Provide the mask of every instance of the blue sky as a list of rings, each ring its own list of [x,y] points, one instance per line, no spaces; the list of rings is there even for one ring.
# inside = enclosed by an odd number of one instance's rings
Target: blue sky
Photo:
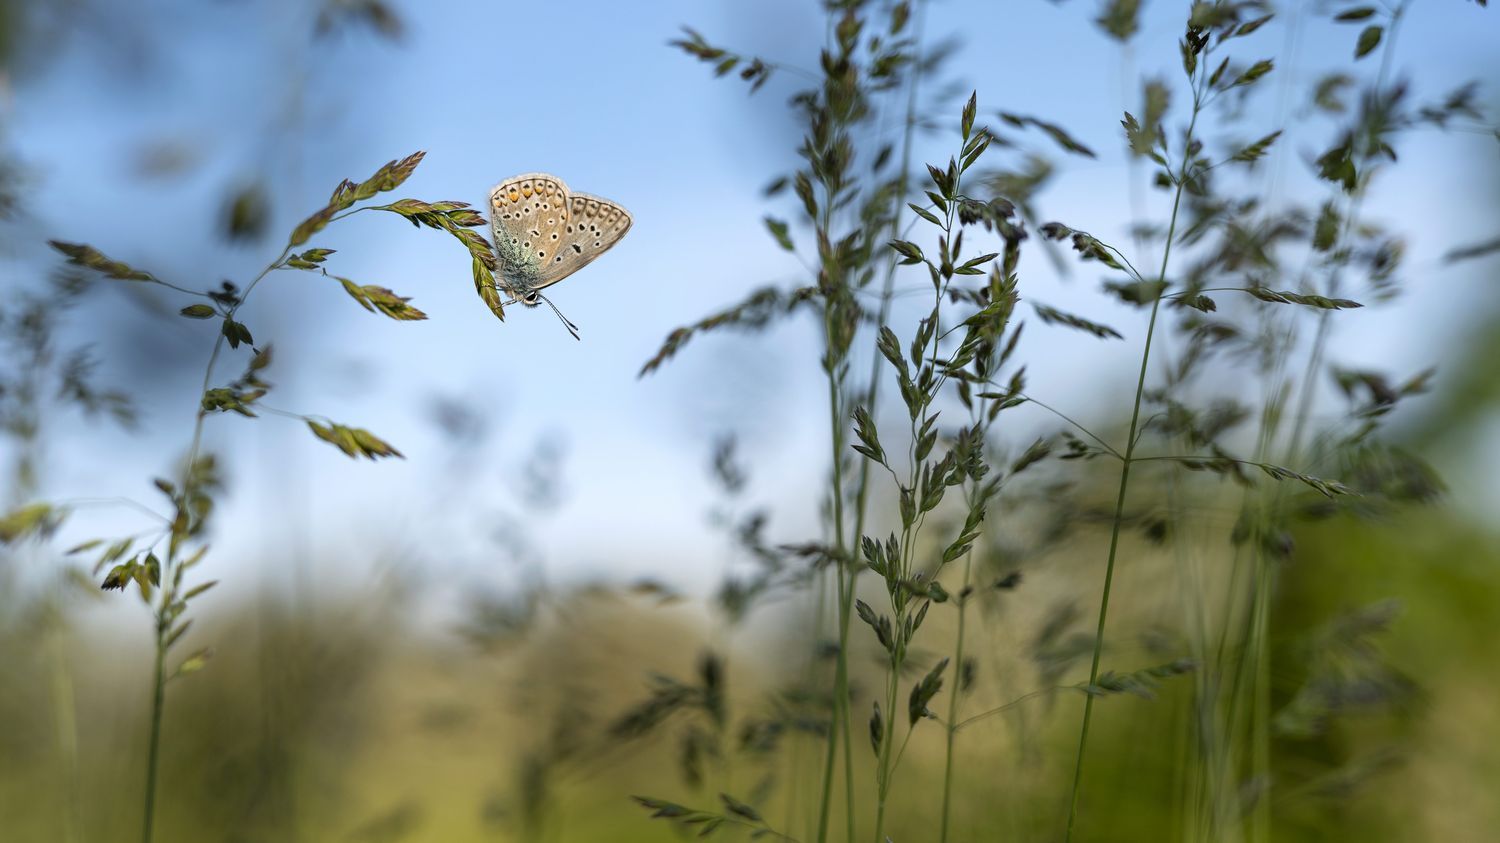
[[[491,184],[514,173],[543,170],[630,208],[636,225],[619,247],[555,289],[552,298],[584,332],[574,343],[546,310],[514,311],[502,326],[475,299],[465,254],[443,236],[383,215],[360,215],[318,236],[338,273],[411,296],[431,321],[400,325],[363,312],[330,283],[289,273],[271,278],[243,314],[278,349],[273,406],[366,426],[399,445],[406,463],[352,464],[285,419],[214,419],[214,444],[230,453],[234,491],[222,528],[220,566],[271,571],[310,550],[314,576],[359,572],[378,558],[418,561],[428,577],[452,568],[502,582],[488,534],[505,513],[521,514],[522,464],[541,440],[564,448],[564,504],[554,512],[521,516],[557,575],[653,575],[705,584],[719,565],[721,543],[706,529],[708,451],[715,434],[736,431],[756,476],[749,497],[776,502],[777,536],[792,540],[814,532],[827,426],[812,325],[791,324],[757,338],[706,338],[646,381],[635,374],[668,332],[769,282],[795,282],[802,266],[763,235],[761,216],[791,210],[760,198],[760,187],[792,165],[797,133],[784,102],[801,81],[783,74],[753,97],[665,44],[686,23],[716,42],[793,65],[811,65],[823,31],[816,9],[806,0],[398,4],[410,31],[396,46],[358,32],[314,42],[308,3],[154,0],[124,9],[96,2],[50,33],[48,54],[11,83],[7,138],[34,171],[26,232],[8,246],[16,267],[39,266],[41,235],[85,242],[189,287],[251,277],[278,249],[274,239],[323,202],[340,177],[362,178],[386,160],[423,148],[429,155],[402,195],[480,203]],[[1048,215],[1122,242],[1130,210],[1118,114],[1137,103],[1142,74],[1177,79],[1175,48],[1184,2],[1147,2],[1143,30],[1125,51],[1092,27],[1093,1],[932,2],[928,37],[963,39],[949,76],[979,91],[982,118],[1001,108],[1055,120],[1102,154],[1097,161],[1056,158],[1063,172],[1043,203]],[[1366,212],[1409,231],[1410,293],[1396,306],[1340,315],[1341,360],[1409,373],[1437,361],[1495,297],[1483,264],[1447,269],[1438,260],[1448,247],[1494,236],[1495,138],[1427,133],[1410,138],[1402,165],[1381,183]],[[189,433],[198,365],[212,341],[211,325],[143,320],[147,304],[110,290],[88,315],[135,326],[97,339],[105,373],[129,383],[156,380],[142,433],[126,435],[71,424],[54,434],[54,495],[107,486],[139,498]],[[1141,320],[1101,299],[1089,270],[1063,283],[1034,251],[1022,273],[1035,298],[1125,327],[1129,345],[1080,349],[1074,336],[1032,328],[1024,350],[1034,382],[1084,419],[1107,423],[1124,399],[1119,374],[1133,366]],[[1397,71],[1417,71],[1419,95],[1435,96],[1471,78],[1495,81],[1500,24],[1495,10],[1450,0],[1416,4],[1398,46]],[[218,207],[233,183],[264,178],[275,199],[271,238],[256,247],[228,247],[218,237]],[[1308,22],[1275,74],[1301,86],[1350,54],[1356,30]],[[1290,196],[1319,195],[1303,163],[1328,143],[1331,127],[1295,111],[1277,148]],[[434,397],[460,398],[494,417],[489,437],[461,452],[429,420]],[[171,177],[143,177],[135,166],[145,149],[192,148],[196,166]],[[1283,53],[1287,30],[1273,22],[1237,50],[1244,60]],[[1455,482],[1500,476],[1500,436]],[[1044,416],[1019,415],[1015,442],[1056,426]],[[946,159],[951,138],[931,137],[919,157]],[[138,343],[191,365],[172,366],[132,348]],[[1275,95],[1269,87],[1252,108],[1272,119]],[[227,361],[218,380],[233,378],[242,362]],[[1147,211],[1160,213],[1161,197],[1146,191]]]

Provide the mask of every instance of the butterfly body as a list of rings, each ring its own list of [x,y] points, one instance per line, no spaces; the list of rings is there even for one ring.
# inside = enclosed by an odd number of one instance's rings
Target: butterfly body
[[[504,180],[491,189],[489,203],[498,266],[497,279],[500,287],[515,300],[535,307],[542,289],[557,283],[593,261],[621,239],[633,223],[629,212],[611,201],[587,194],[573,193],[559,177],[543,173],[527,173]]]

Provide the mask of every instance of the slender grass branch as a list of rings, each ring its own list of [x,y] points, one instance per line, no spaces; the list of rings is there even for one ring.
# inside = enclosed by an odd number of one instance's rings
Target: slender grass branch
[[[1092,431],[1063,412],[1025,393],[1017,392],[1014,397],[1024,398],[1028,403],[1033,404],[1051,413],[1092,439],[1107,451],[1111,455],[1119,459],[1126,458],[1118,450]]]
[[[1253,585],[1245,645],[1236,664],[1235,685],[1239,685],[1248,661],[1251,675],[1250,766],[1254,780],[1265,789],[1256,801],[1250,823],[1251,840],[1263,843],[1271,838],[1270,692],[1270,603],[1274,597],[1276,573],[1273,560],[1268,560],[1260,542],[1255,542]],[[1332,311],[1319,312],[1317,326],[1301,381],[1285,458],[1290,466],[1302,461],[1305,435],[1316,399],[1316,388],[1332,330]],[[1411,0],[1403,0],[1394,6],[1382,2],[1391,17],[1381,49],[1381,58],[1374,85],[1374,101],[1379,101],[1385,89],[1403,19]],[[1365,174],[1352,199],[1338,239],[1342,244],[1356,230],[1363,203],[1369,188],[1369,176]],[[1341,265],[1330,275],[1328,292],[1331,297],[1340,294]],[[1356,150],[1367,158],[1373,157],[1380,149],[1376,147]],[[1280,490],[1275,493],[1273,504],[1282,498]],[[1232,706],[1238,704],[1238,693],[1231,698]]]
[[[152,843],[154,828],[155,798],[158,775],[165,686],[164,665],[166,654],[166,625],[158,617],[156,635],[156,645],[148,753],[148,763],[145,787],[142,843]]]
[[[1091,661],[1089,680],[1091,686],[1097,683],[1104,644],[1109,605],[1128,490],[1130,473],[1134,457],[1151,351],[1162,298],[1159,288],[1153,302],[1144,342],[1134,398],[1126,450],[1122,458],[1121,470]],[[1164,244],[1162,258],[1157,280],[1161,287],[1165,287],[1168,268],[1191,157],[1192,143],[1203,100],[1201,90],[1195,84],[1192,114],[1183,143],[1184,149],[1181,165],[1177,177],[1172,210]],[[1087,695],[1085,702],[1070,796],[1065,841],[1071,841],[1075,832],[1084,766],[1093,710],[1094,695]]]
[[[978,722],[1003,713],[1033,699],[1075,686],[1058,685],[1033,691],[1002,705],[971,716],[955,723],[952,728],[956,731],[964,729]]]
[[[171,524],[171,519],[144,504],[129,498],[121,496],[110,496],[106,497],[90,497],[66,499],[60,502],[61,505],[70,507],[93,506],[121,506],[135,510],[152,518],[167,524]]]
[[[956,724],[959,709],[965,651],[965,638],[967,615],[967,592],[972,573],[972,551],[965,555],[963,585],[958,609],[959,613],[953,664],[956,676],[949,697],[949,724]],[[942,810],[939,843],[947,843],[949,837],[952,799],[955,750],[956,725],[947,725],[946,736]]]
[[[838,649],[834,694],[841,708],[842,732],[844,736],[844,757],[846,840],[852,843],[856,836],[854,781],[847,653],[860,565],[850,563],[846,581],[841,572],[839,580]],[[892,199],[891,225],[893,233],[901,221],[900,208],[908,191],[921,63],[917,61],[912,72],[903,122],[900,170],[900,188]],[[851,547],[857,547],[864,532],[870,482],[870,460],[861,460],[854,509],[854,521]],[[876,326],[888,323],[893,300],[896,262],[893,257],[886,262]],[[825,840],[832,783],[832,756],[835,737],[831,731],[829,753],[825,765],[819,824],[819,841]],[[873,413],[878,405],[879,395],[881,356],[872,350],[871,369],[864,398],[865,406]],[[922,0],[916,4],[914,50],[921,50],[926,2]],[[838,466],[842,458],[842,436],[835,436],[833,463]],[[831,421],[837,431],[842,431],[843,419],[836,417]],[[843,487],[836,481],[835,495],[841,499]],[[829,399],[837,412],[836,395]],[[838,532],[842,540],[842,525]]]

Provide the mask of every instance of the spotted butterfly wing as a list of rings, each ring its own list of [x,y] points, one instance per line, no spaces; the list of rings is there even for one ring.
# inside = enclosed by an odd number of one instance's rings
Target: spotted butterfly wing
[[[535,292],[558,282],[587,265],[622,238],[633,222],[629,213],[613,202],[585,194],[571,194],[563,180],[549,174],[531,173],[510,178],[497,185],[489,195],[501,286],[514,298],[529,304],[536,304]]]
[[[624,208],[606,199],[588,194],[574,193],[569,196],[568,212],[558,242],[556,253],[544,274],[543,286],[556,283],[596,259],[622,239],[631,227],[634,218]]]

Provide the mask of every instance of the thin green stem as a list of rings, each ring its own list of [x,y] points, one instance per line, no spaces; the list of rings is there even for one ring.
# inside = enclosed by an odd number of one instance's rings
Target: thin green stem
[[[891,750],[893,746],[897,719],[896,701],[899,693],[899,674],[897,658],[893,656],[891,669],[887,678],[887,687],[885,719],[877,770],[877,813],[874,840],[878,843],[884,843],[884,826],[891,773]]]
[[[1055,686],[1033,691],[995,708],[971,716],[954,724],[954,730],[961,730],[977,722],[1005,712],[1030,700],[1075,686]]]
[[[165,625],[158,620],[154,671],[153,698],[148,755],[148,766],[145,786],[142,843],[152,843],[153,836],[155,801],[158,778],[160,737],[162,725],[165,683],[164,666],[166,651],[165,643],[166,639]]]
[[[1270,603],[1274,596],[1276,572],[1273,560],[1267,559],[1261,541],[1254,544],[1254,589],[1249,613],[1247,641],[1236,667],[1236,686],[1250,659],[1251,691],[1249,734],[1252,778],[1261,789],[1251,815],[1250,832],[1253,842],[1265,843],[1271,839],[1271,778],[1269,709],[1270,705]],[[1293,466],[1301,462],[1306,432],[1316,398],[1316,387],[1332,328],[1331,311],[1319,313],[1317,328],[1301,383],[1286,453],[1287,464]],[[1393,9],[1375,82],[1374,97],[1378,103],[1385,87],[1395,51],[1395,44],[1410,0],[1404,0]],[[1368,188],[1368,175],[1353,196],[1340,238],[1341,242],[1354,231]],[[1338,296],[1340,272],[1337,268],[1330,279],[1329,296]],[[1376,149],[1358,150],[1370,158]]]
[[[831,809],[833,774],[841,730],[847,739],[847,710],[848,667],[846,650],[849,611],[844,610],[850,585],[847,581],[843,532],[842,421],[837,393],[838,385],[835,374],[830,370],[828,377],[831,433],[833,462],[831,484],[833,497],[835,546],[838,557],[835,561],[837,616],[840,643],[836,655],[835,682],[821,791],[818,838],[819,843],[826,841]]]
[[[64,840],[73,843],[81,839],[80,824],[79,749],[76,696],[68,659],[61,606],[56,606],[48,614],[46,625],[50,659],[51,689],[55,734],[59,759],[62,765],[62,789]]]
[[[808,633],[809,640],[816,641],[825,626],[828,604],[828,576],[820,576],[816,578],[813,605],[813,613]],[[796,742],[794,746],[792,776],[789,780],[792,784],[791,799],[788,800],[788,820],[785,827],[792,827],[793,811],[796,798],[802,791],[799,780],[803,770],[800,759],[803,747],[802,742]],[[813,657],[808,660],[805,681],[808,687],[815,687],[820,678],[820,661],[816,655],[816,647]]]
[[[245,303],[257,285],[274,270],[280,267],[293,250],[293,246],[288,244],[278,258],[261,271],[249,284],[237,303],[228,312],[228,316],[232,318]],[[334,218],[338,219],[368,208],[357,208]]]
[[[1159,292],[1154,297],[1140,364],[1128,436],[1122,464],[1092,656],[1089,680],[1091,686],[1097,683],[1102,655],[1109,605],[1131,469],[1138,440],[1137,435],[1152,345],[1162,297]],[[1164,245],[1158,280],[1161,285],[1165,284],[1185,184],[1188,178],[1189,152],[1201,107],[1201,97],[1195,89],[1193,112],[1185,138],[1182,165],[1178,175],[1172,211]],[[1065,841],[1071,841],[1076,825],[1084,762],[1091,724],[1094,694],[1086,697],[1071,791]]]
[[[164,516],[147,506],[131,499],[121,496],[114,497],[74,498],[61,501],[60,505],[71,507],[82,506],[123,506],[134,509],[166,524],[171,524],[171,519]]]
[[[145,786],[142,839],[144,843],[152,843],[155,800],[158,781],[159,757],[165,697],[165,683],[164,666],[171,622],[168,613],[176,597],[176,572],[178,545],[175,536],[160,573],[161,591],[155,618],[157,628],[155,662],[148,755],[148,767]],[[195,469],[201,451],[206,413],[200,408],[196,409],[193,435],[184,472],[181,506],[193,496],[193,481],[197,476]],[[236,304],[228,309],[225,319],[231,319],[262,280],[282,263],[291,252],[293,246],[288,245],[278,257],[254,278]],[[215,365],[225,342],[225,337],[221,332],[216,338],[205,368],[199,393],[200,398],[209,389]]]
[[[1319,314],[1319,322],[1306,369],[1301,385],[1288,452],[1289,462],[1299,457],[1306,426],[1315,397],[1315,387],[1331,329],[1331,312],[1324,311]],[[1405,0],[1393,12],[1388,35],[1382,48],[1381,64],[1376,79],[1374,97],[1379,100],[1389,72],[1395,44],[1409,0]],[[1368,186],[1367,182],[1360,186],[1351,203],[1350,211],[1345,222],[1341,240],[1354,230]],[[1330,281],[1329,293],[1335,297],[1338,293],[1339,272],[1335,271]],[[1372,156],[1377,150],[1361,150],[1366,156]]]
[[[1130,427],[1130,435],[1122,465],[1112,528],[1089,677],[1090,686],[1097,682],[1120,534],[1126,500],[1140,406],[1142,399],[1152,336],[1159,308],[1154,304],[1147,334]],[[1087,695],[1076,758],[1065,841],[1071,841],[1076,823],[1078,801],[1081,788],[1083,765],[1091,723],[1094,695]]]
[[[876,843],[883,843],[887,800],[895,768],[891,752],[896,726],[895,709],[900,683],[900,673],[906,654],[905,642],[898,640],[892,654],[888,686],[888,724],[882,741],[877,779],[879,793],[875,837]],[[917,446],[919,441],[918,420],[923,418],[945,380],[937,376],[939,351],[936,337],[939,333],[943,293],[947,287],[946,280],[934,284],[934,304],[927,321],[932,327],[932,351],[930,362],[933,378],[915,413],[911,415],[908,445],[908,482],[905,488],[916,489],[922,461],[917,458]],[[926,516],[922,512],[912,524],[904,527],[901,542],[901,558],[899,574],[894,583],[904,582],[912,576],[916,540]],[[895,613],[894,628],[904,629],[907,615],[904,605],[897,597],[899,585],[891,585],[888,579],[889,596]],[[945,239],[950,238],[953,226],[952,203],[943,227]],[[909,740],[914,723],[906,735]],[[894,761],[899,761],[899,752]]]
[[[1270,759],[1270,654],[1269,641],[1270,605],[1274,590],[1277,571],[1274,565],[1263,559],[1257,572],[1254,600],[1256,608],[1253,619],[1252,634],[1254,658],[1254,695],[1251,729],[1251,768],[1259,791],[1252,816],[1251,829],[1252,840],[1262,843],[1269,841],[1271,820],[1269,809],[1271,788]]]
[[[332,223],[350,216],[361,211],[372,210],[390,210],[390,205],[383,205],[381,206],[364,206],[358,207],[336,214],[329,218],[327,225],[331,225]]]
[[[1173,792],[1178,808],[1172,813],[1178,824],[1175,836],[1184,841],[1204,840],[1205,836],[1200,827],[1203,816],[1204,777],[1212,774],[1213,764],[1207,759],[1218,750],[1216,736],[1200,725],[1210,721],[1197,716],[1206,711],[1211,716],[1213,711],[1204,707],[1211,704],[1213,675],[1211,670],[1201,668],[1193,672],[1194,695],[1184,701],[1187,728],[1176,730],[1179,760]],[[1209,666],[1209,623],[1205,607],[1207,594],[1200,556],[1187,542],[1173,542],[1184,611],[1183,625],[1188,633],[1192,655],[1199,665]],[[1174,518],[1183,516],[1188,509],[1182,501],[1182,478],[1180,472],[1171,472],[1168,477],[1166,494],[1169,509]]]
[[[1016,392],[1014,395],[1051,413],[1075,428],[1096,442],[1116,458],[1124,459],[1123,455],[1113,446],[1086,427],[1064,413],[1049,405],[1024,393]]]
[[[852,768],[852,753],[848,748],[850,737],[848,687],[848,637],[853,593],[852,572],[847,551],[844,518],[844,484],[843,471],[845,416],[841,399],[841,374],[844,364],[844,350],[836,348],[835,299],[828,297],[824,303],[825,370],[827,375],[832,466],[831,480],[834,544],[837,554],[835,569],[837,587],[839,644],[837,649],[834,691],[821,791],[818,833],[818,843],[826,843],[831,814],[833,775],[841,735],[846,748],[845,769]],[[831,229],[836,198],[833,184],[824,181],[825,197],[816,222],[822,237]],[[821,270],[828,278],[847,283],[837,265],[829,266],[825,263]],[[851,801],[846,822],[852,827],[853,814]],[[830,295],[837,296],[843,291],[836,288]]]
[[[831,434],[833,459],[832,480],[835,544],[838,555],[835,563],[840,641],[836,659],[836,670],[832,712],[822,783],[818,841],[826,841],[831,808],[833,773],[841,732],[845,745],[849,743],[847,688],[848,678],[847,641],[851,603],[849,597],[853,590],[847,572],[843,518],[843,423],[838,392],[837,365],[830,358],[828,376]],[[828,353],[832,354],[831,338]]]
[[[156,283],[178,292],[197,297],[204,298],[212,298],[209,294],[201,291],[197,291],[182,287],[162,280],[153,276],[152,280]]]
[[[899,695],[900,669],[904,659],[904,642],[898,638],[890,655],[887,679],[885,719],[878,753],[876,774],[877,790],[877,809],[875,831],[875,843],[883,843],[887,801],[892,773],[891,751],[894,743],[897,715],[896,702]],[[892,585],[907,580],[910,575],[915,533],[914,524],[907,524],[903,526],[900,542],[900,558],[896,561],[897,571],[894,581],[887,574],[887,594],[895,614],[894,629],[904,629],[905,616],[897,597],[899,585]],[[911,418],[908,447],[908,487],[914,488],[918,466],[915,451],[918,434],[915,420],[923,415],[921,409]]]
[[[878,761],[877,779],[878,797],[875,836],[876,843],[883,843],[887,801],[893,770],[891,751],[896,729],[896,701],[899,694],[900,674],[906,653],[904,642],[898,640],[891,656],[887,687],[887,718]],[[920,465],[916,452],[918,439],[917,420],[923,417],[939,385],[935,384],[911,419],[908,446],[908,481],[905,488],[916,489]],[[921,520],[903,527],[900,546],[901,556],[896,584],[910,579],[914,560],[916,537],[920,530]],[[897,596],[900,585],[891,585],[892,580],[888,579],[888,596],[895,612],[894,629],[905,628],[906,612]],[[930,318],[935,329],[940,315],[941,293],[939,289]],[[936,372],[936,348],[933,354],[933,368]]]
[[[834,694],[842,706],[842,728],[844,736],[844,756],[846,841],[853,843],[856,835],[853,755],[847,661],[850,627],[860,565],[850,564],[846,582],[841,578],[839,615],[838,667],[836,671]],[[908,97],[904,119],[900,169],[901,189],[892,200],[891,226],[893,231],[899,226],[901,204],[905,198],[911,163],[920,70],[914,69],[908,89]],[[854,528],[850,547],[857,549],[862,538],[868,506],[870,460],[861,460],[855,503]],[[883,280],[877,324],[883,326],[888,322],[894,296],[895,260],[889,260]],[[871,370],[865,397],[865,406],[873,415],[878,404],[880,377],[881,355],[875,351],[871,356]],[[825,839],[829,811],[828,796],[832,786],[832,768],[825,764],[823,805],[820,817],[820,842]],[[922,38],[926,4],[924,0],[916,5],[914,49],[920,49]],[[836,447],[834,459],[837,466],[841,454],[841,444]],[[841,431],[842,419],[835,418],[832,423]]]
[[[914,731],[914,727],[908,729],[900,747],[896,752],[891,765],[892,775],[894,775],[894,771],[898,768],[901,760],[909,744]]]
[[[958,625],[953,665],[954,675],[952,690],[949,697],[949,715],[946,730],[946,740],[942,814],[940,829],[940,843],[947,843],[949,836],[955,750],[955,740],[963,674],[967,598],[966,594],[972,573],[972,552],[965,554],[963,587],[960,594]]]

